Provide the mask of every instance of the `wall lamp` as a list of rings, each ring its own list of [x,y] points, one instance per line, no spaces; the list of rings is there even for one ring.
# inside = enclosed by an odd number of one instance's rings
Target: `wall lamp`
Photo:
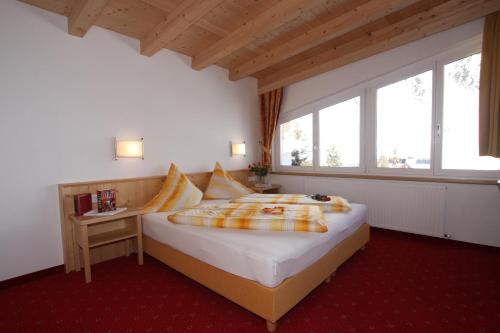
[[[231,145],[231,156],[238,156],[238,155],[242,156],[246,156],[246,150],[245,143],[244,141],[241,143],[236,143],[232,142]]]
[[[126,140],[114,138],[114,159],[116,160],[120,158],[139,158],[144,159],[144,138],[130,140]]]

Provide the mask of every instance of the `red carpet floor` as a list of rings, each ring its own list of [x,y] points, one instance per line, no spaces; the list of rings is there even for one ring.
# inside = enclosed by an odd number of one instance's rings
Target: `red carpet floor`
[[[479,246],[388,231],[373,230],[372,239],[365,251],[359,252],[340,268],[332,283],[320,286],[280,320],[277,332],[479,332],[500,332],[500,249]],[[93,266],[93,283],[84,285],[83,272],[67,274],[57,273],[23,284],[0,290],[0,332],[262,332],[266,332],[263,320],[151,258],[146,256],[144,267],[137,266],[135,256],[114,260]]]

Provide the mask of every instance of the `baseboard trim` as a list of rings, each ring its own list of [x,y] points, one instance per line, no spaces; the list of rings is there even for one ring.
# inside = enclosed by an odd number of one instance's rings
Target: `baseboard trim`
[[[34,280],[59,273],[64,272],[64,265],[59,265],[30,273],[16,277],[1,281],[0,282],[0,290],[12,287],[31,282]]]

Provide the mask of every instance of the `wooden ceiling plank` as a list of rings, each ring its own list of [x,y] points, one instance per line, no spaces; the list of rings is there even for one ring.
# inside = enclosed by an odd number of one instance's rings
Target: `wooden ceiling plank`
[[[217,35],[220,37],[225,37],[228,33],[227,31],[213,24],[205,19],[202,19],[196,24],[200,27]]]
[[[194,56],[192,64],[193,69],[200,70],[215,63],[239,49],[244,47],[251,42],[260,36],[298,17],[307,9],[319,4],[322,1],[316,0],[282,0],[267,10],[246,22],[239,28],[220,40],[209,48]]]
[[[204,17],[194,24],[221,37],[224,37],[229,34],[229,32],[215,25],[208,21]],[[167,13],[169,13],[175,9],[175,6],[169,3],[166,3],[160,0],[140,0],[151,5]]]
[[[388,26],[382,29],[366,34],[362,37],[293,65],[277,73],[273,73],[259,80],[258,85],[258,93],[261,94],[311,77],[337,68],[408,43],[451,28],[500,10],[500,0],[451,0],[444,4],[414,15],[400,22]]]
[[[214,24],[204,17],[194,24],[194,25],[206,30],[222,38],[228,35],[230,32]],[[165,0],[140,0],[143,2],[151,6],[164,12],[166,17],[170,13],[175,9],[177,5]],[[248,45],[247,49],[250,51],[260,53],[264,52],[264,50],[258,47],[252,45]],[[40,1],[38,0],[21,0],[24,1]]]
[[[449,1],[451,0],[423,0],[410,6],[405,7],[400,10],[352,31],[306,51],[257,73],[256,75],[259,80],[267,77],[272,74],[281,73],[286,68],[290,68],[298,63],[314,57],[325,52],[338,48],[346,49],[345,44],[350,45],[347,43],[358,40],[360,38],[378,31],[412,16],[425,11]]]
[[[94,25],[131,37],[139,41],[145,34],[153,29],[157,25],[164,20],[166,16],[163,11],[160,11],[156,8],[138,0],[110,0],[95,23]]]
[[[177,5],[170,2],[171,1],[159,0],[141,0],[141,1],[159,9],[167,13],[169,13],[174,10],[177,6]]]
[[[98,18],[108,2],[108,0],[77,0],[74,5],[68,17],[68,32],[72,35],[80,37],[83,37]]]
[[[38,0],[19,0],[19,1],[47,10],[51,11],[64,16],[69,16],[71,9],[73,5],[73,0],[42,0],[44,1]]]
[[[140,41],[141,54],[148,56],[152,56],[161,49],[168,43],[180,35],[209,12],[220,4],[224,0],[205,0],[201,1],[197,0],[184,0],[169,14],[165,20],[158,25],[144,37]]]
[[[409,0],[405,1],[397,0],[369,0],[344,12],[325,23],[305,32],[297,37],[277,46],[253,59],[237,66],[230,71],[229,76],[230,80],[237,80],[253,74],[320,44],[344,34],[349,31],[353,30],[391,13],[397,9],[396,5],[408,6],[419,0]]]

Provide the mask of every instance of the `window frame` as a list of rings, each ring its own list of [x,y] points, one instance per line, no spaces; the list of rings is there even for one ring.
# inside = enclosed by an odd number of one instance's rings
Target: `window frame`
[[[281,125],[291,121],[313,113],[311,110],[311,106],[309,106],[289,113],[279,119],[276,130],[274,143],[275,149],[276,154],[273,154],[274,165],[274,169],[287,172],[300,171],[305,172],[309,172],[314,171],[314,167],[316,155],[315,153],[314,146],[315,129],[314,122],[314,113],[312,116],[312,157],[313,166],[295,166],[281,165]]]
[[[357,87],[355,88],[349,89],[333,96],[330,96],[314,104],[314,115],[313,119],[315,124],[313,130],[315,130],[313,134],[315,141],[314,148],[315,156],[314,171],[322,173],[362,173],[366,171],[365,166],[366,164],[364,160],[365,155],[363,151],[364,145],[363,144],[365,137],[365,133],[364,129],[365,125],[365,104],[366,94],[364,88]],[[319,154],[321,146],[320,137],[320,124],[319,126],[320,119],[319,112],[324,109],[341,103],[356,97],[360,97],[359,124],[359,167],[329,167],[320,165],[320,154]]]
[[[434,124],[435,116],[435,99],[436,71],[434,61],[425,61],[414,64],[405,67],[387,74],[371,81],[367,90],[367,106],[371,117],[368,122],[369,135],[372,139],[372,144],[367,147],[370,151],[367,167],[368,173],[375,175],[381,175],[385,176],[389,175],[402,176],[432,176],[435,160],[434,149],[435,151],[434,134],[435,128]],[[386,86],[426,72],[432,70],[432,82],[433,86],[432,93],[431,111],[430,156],[431,164],[429,169],[414,169],[392,168],[377,168],[377,90]]]
[[[442,169],[442,137],[437,128],[442,128],[443,120],[444,66],[452,62],[481,52],[482,39],[480,35],[463,42],[458,46],[428,58],[389,72],[346,89],[302,106],[296,109],[280,115],[273,144],[274,150],[278,154],[273,154],[273,170],[280,172],[285,172],[329,174],[355,174],[387,176],[413,177],[463,179],[500,179],[500,170],[466,170]],[[430,151],[431,165],[429,169],[377,168],[377,108],[376,93],[377,89],[419,74],[432,69],[432,88],[431,144]],[[359,167],[320,167],[319,162],[320,135],[319,130],[319,111],[325,108],[356,97],[360,96],[360,148]],[[281,166],[280,155],[280,125],[308,114],[312,114],[313,128],[313,165],[309,167]]]
[[[365,97],[364,88],[356,87],[325,98],[287,113],[280,117],[275,133],[274,148],[277,153],[273,154],[274,166],[274,170],[285,172],[301,171],[302,172],[332,173],[361,173],[365,172],[365,166],[363,147],[364,133]],[[360,97],[360,136],[359,141],[360,145],[359,154],[359,167],[321,167],[319,161],[320,138],[319,121],[319,111],[330,106],[346,101],[356,97]],[[312,113],[313,131],[312,149],[313,157],[313,166],[293,166],[281,165],[281,135],[280,126],[295,119],[308,115]]]
[[[481,53],[481,40],[474,40],[465,45],[451,50],[445,53],[436,61],[438,70],[437,74],[440,85],[437,87],[436,118],[436,126],[439,126],[442,130],[444,122],[444,86],[445,82],[444,73],[444,67],[453,62],[468,57],[477,53]],[[500,170],[483,170],[461,169],[443,169],[442,165],[443,161],[443,136],[436,131],[435,137],[436,143],[436,155],[440,157],[435,168],[435,176],[462,178],[500,178]]]

